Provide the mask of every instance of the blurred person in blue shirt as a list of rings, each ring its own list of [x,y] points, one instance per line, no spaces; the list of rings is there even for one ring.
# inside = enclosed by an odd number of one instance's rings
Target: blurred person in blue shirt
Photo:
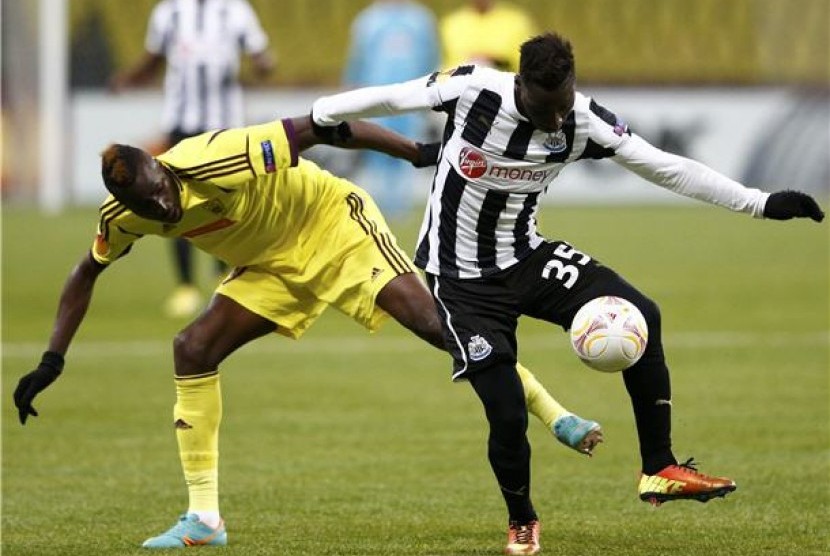
[[[412,0],[377,0],[358,14],[352,24],[348,60],[343,81],[349,88],[390,84],[415,78],[437,69],[440,58],[440,47],[435,16],[429,9]],[[369,190],[388,219],[400,218],[409,210],[415,171],[407,162],[376,152],[361,153],[361,183]],[[426,141],[428,122],[423,114],[415,113],[373,120],[379,124],[417,141]]]

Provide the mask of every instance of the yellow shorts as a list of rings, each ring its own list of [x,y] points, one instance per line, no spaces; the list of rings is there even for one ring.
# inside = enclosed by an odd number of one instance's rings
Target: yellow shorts
[[[389,315],[374,304],[382,288],[397,276],[415,271],[408,256],[398,246],[395,238],[373,200],[365,191],[352,186],[330,204],[324,216],[315,218],[312,230],[304,236],[301,252],[314,254],[301,261],[293,260],[290,255],[260,264],[235,268],[215,291],[232,299],[249,310],[277,324],[279,333],[297,340],[330,304],[374,332]]]

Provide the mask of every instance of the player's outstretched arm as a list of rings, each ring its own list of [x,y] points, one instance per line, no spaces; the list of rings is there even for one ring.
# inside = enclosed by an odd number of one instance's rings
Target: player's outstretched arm
[[[29,416],[38,416],[37,412],[32,405],[34,398],[57,378],[63,370],[65,354],[73,337],[83,320],[91,300],[94,286],[98,276],[107,267],[95,261],[90,254],[86,254],[73,269],[66,281],[59,302],[58,312],[48,347],[36,369],[30,372],[21,378],[14,392],[14,401],[19,413],[20,423],[24,424]]]
[[[350,122],[344,122],[332,127],[317,126],[309,115],[291,118],[298,147],[301,151],[318,144],[324,144],[347,149],[364,149],[378,151],[393,157],[407,160],[416,167],[423,167],[436,165],[441,143],[424,144],[415,142],[406,137],[381,126],[361,120]]]
[[[803,192],[791,190],[785,190],[771,193],[765,204],[763,212],[764,218],[779,220],[788,220],[794,218],[809,218],[817,222],[823,221],[825,214],[813,197]]]
[[[140,61],[134,66],[111,77],[108,84],[110,91],[118,94],[127,88],[146,84],[150,82],[161,69],[164,65],[165,58],[161,55],[145,52]]]
[[[678,194],[727,208],[734,211],[748,213],[753,216],[779,220],[788,220],[794,218],[809,218],[820,223],[825,216],[815,199],[803,192],[787,190],[770,193],[745,186],[697,161],[660,150],[633,133],[627,137],[623,137],[612,159],[631,171],[652,182]]]

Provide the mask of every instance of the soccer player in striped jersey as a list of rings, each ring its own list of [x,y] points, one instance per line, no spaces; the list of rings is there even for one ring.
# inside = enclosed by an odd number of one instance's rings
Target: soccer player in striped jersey
[[[113,77],[110,84],[113,91],[150,82],[166,63],[162,120],[166,146],[153,154],[158,154],[182,140],[213,129],[236,127],[244,125],[243,92],[239,79],[240,61],[242,53],[249,55],[256,77],[263,78],[272,72],[275,64],[268,47],[268,39],[251,5],[245,0],[162,0],[155,5],[149,19],[145,42],[145,55],[133,66]],[[177,286],[165,303],[165,312],[172,317],[190,317],[200,309],[204,301],[196,284],[191,243],[182,238],[174,238],[172,244]],[[221,275],[225,270],[224,264],[216,259],[216,271]]]
[[[468,379],[483,402],[491,426],[489,458],[507,504],[509,517],[508,554],[533,554],[539,550],[538,519],[530,498],[530,448],[526,438],[522,395],[513,370],[516,359],[516,328],[519,315],[530,315],[567,328],[582,304],[603,294],[623,297],[637,305],[648,321],[649,341],[643,358],[622,375],[631,399],[639,438],[641,460],[640,499],[654,503],[687,498],[704,501],[736,490],[735,482],[697,472],[691,459],[679,465],[671,446],[671,396],[669,376],[661,341],[660,315],[657,305],[611,270],[564,241],[549,241],[536,231],[538,200],[565,165],[579,160],[608,158],[646,179],[671,191],[759,218],[779,219],[806,218],[821,221],[825,215],[812,197],[797,191],[766,192],[746,187],[697,162],[659,150],[631,131],[621,118],[575,89],[575,65],[570,41],[550,32],[530,39],[521,45],[519,74],[466,65],[404,83],[356,90],[318,99],[312,108],[315,124],[331,126],[354,118],[384,116],[427,108],[447,114],[441,154],[420,233],[415,262],[424,270],[441,314],[450,351],[454,357],[453,379]]]
[[[353,148],[371,148],[421,165],[434,165],[438,151],[415,143],[366,121],[315,130],[308,116],[243,128],[217,130],[184,140],[158,158],[131,146],[112,145],[103,152],[103,180],[111,195],[101,207],[97,236],[89,254],[84,256],[66,280],[48,349],[37,369],[22,377],[13,396],[22,423],[35,412],[32,400],[62,372],[65,354],[87,311],[98,276],[144,236],[181,237],[235,267],[221,284],[206,310],[175,337],[174,348],[176,395],[174,421],[182,465],[189,493],[189,511],[168,531],[145,542],[147,548],[165,548],[226,544],[227,536],[218,508],[218,434],[222,411],[218,365],[240,346],[273,331],[297,340],[330,304],[372,331],[389,315],[438,349],[446,349],[435,303],[367,192],[299,157],[299,152],[320,142]],[[567,412],[544,390],[529,371],[517,367],[528,389],[528,406],[564,444],[589,456],[602,437],[598,424]]]

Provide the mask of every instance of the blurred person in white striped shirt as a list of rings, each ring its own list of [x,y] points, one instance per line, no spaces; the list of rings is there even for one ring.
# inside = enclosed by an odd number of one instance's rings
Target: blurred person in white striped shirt
[[[243,52],[250,56],[257,78],[264,78],[274,70],[274,60],[268,48],[268,38],[250,4],[245,0],[161,0],[154,8],[149,19],[145,42],[145,54],[135,65],[111,78],[110,87],[114,92],[151,82],[166,64],[162,121],[164,137],[152,150],[158,155],[183,139],[214,129],[238,127],[244,124],[243,90],[238,76]],[[170,317],[179,318],[190,316],[201,308],[203,299],[195,279],[192,247],[186,239],[178,238],[173,241],[177,286],[165,304],[165,311]],[[224,265],[216,260],[216,274],[224,273]]]

